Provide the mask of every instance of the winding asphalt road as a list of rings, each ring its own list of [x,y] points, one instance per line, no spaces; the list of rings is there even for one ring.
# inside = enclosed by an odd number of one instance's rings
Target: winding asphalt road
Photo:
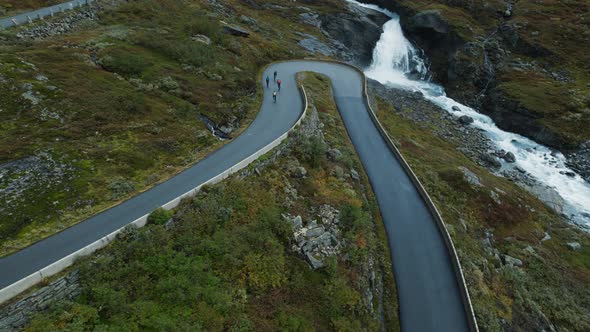
[[[463,308],[458,284],[442,237],[430,213],[415,187],[373,123],[363,100],[362,89],[363,77],[351,67],[332,63],[308,61],[294,61],[274,64],[267,68],[263,77],[270,76],[277,69],[283,85],[276,104],[272,102],[271,89],[265,89],[262,107],[255,120],[244,133],[190,168],[167,181],[115,207],[95,216],[10,256],[0,259],[0,290],[81,248],[122,227],[222,172],[285,133],[296,121],[302,113],[303,105],[295,80],[295,73],[303,71],[312,71],[324,74],[331,78],[333,85],[334,97],[351,139],[369,177],[378,201],[388,236],[398,290],[402,330],[415,332],[422,331],[468,331],[467,319]]]
[[[83,6],[97,0],[72,0],[74,1],[69,1],[59,4],[27,12],[9,17],[5,18],[0,18],[0,28],[8,28],[17,25],[24,24],[29,22],[29,18],[33,20],[49,16],[53,13],[57,14],[62,11],[68,10],[82,6]]]

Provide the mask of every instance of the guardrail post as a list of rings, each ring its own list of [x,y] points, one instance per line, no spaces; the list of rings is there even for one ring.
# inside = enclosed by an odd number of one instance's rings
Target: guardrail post
[[[54,17],[54,13],[52,7],[50,10],[50,16],[53,17]]]

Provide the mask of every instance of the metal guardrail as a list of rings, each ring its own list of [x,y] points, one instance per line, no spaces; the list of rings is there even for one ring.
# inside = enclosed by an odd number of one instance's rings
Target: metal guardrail
[[[46,17],[52,17],[56,14],[62,13],[66,11],[81,7],[92,3],[99,0],[72,0],[59,4],[15,15],[4,18],[0,18],[0,29],[5,28],[31,23],[36,20],[42,19]]]

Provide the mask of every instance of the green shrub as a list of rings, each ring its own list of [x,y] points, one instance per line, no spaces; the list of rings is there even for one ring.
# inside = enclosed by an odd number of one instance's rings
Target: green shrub
[[[128,76],[139,76],[145,69],[151,65],[151,63],[141,56],[129,53],[125,53],[121,54],[116,54],[108,55],[100,59],[101,64],[106,70]]]
[[[322,162],[325,158],[327,147],[324,141],[320,137],[316,136],[310,137],[305,137],[300,145],[296,148],[298,153],[302,159],[309,163],[312,167],[316,168],[320,166]]]
[[[155,210],[148,216],[148,223],[153,224],[157,224],[161,225],[167,222],[172,216],[173,215],[171,211],[163,209],[164,208],[159,208]]]

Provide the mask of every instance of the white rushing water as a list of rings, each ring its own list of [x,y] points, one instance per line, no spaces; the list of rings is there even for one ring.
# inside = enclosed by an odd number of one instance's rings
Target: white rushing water
[[[514,165],[503,163],[503,167],[510,167],[517,166],[524,170],[540,183],[553,189],[564,200],[563,213],[573,221],[586,228],[590,228],[590,184],[566,166],[566,160],[563,155],[520,135],[504,131],[498,128],[491,118],[446,96],[444,88],[427,80],[428,70],[418,50],[405,37],[396,14],[373,5],[362,4],[352,0],[346,0],[351,3],[382,12],[392,18],[383,27],[383,32],[374,49],[372,63],[364,72],[368,77],[390,86],[406,90],[421,92],[425,98],[453,115],[458,117],[464,115],[471,116],[475,120],[471,125],[484,131],[497,148],[512,153],[517,157]]]

